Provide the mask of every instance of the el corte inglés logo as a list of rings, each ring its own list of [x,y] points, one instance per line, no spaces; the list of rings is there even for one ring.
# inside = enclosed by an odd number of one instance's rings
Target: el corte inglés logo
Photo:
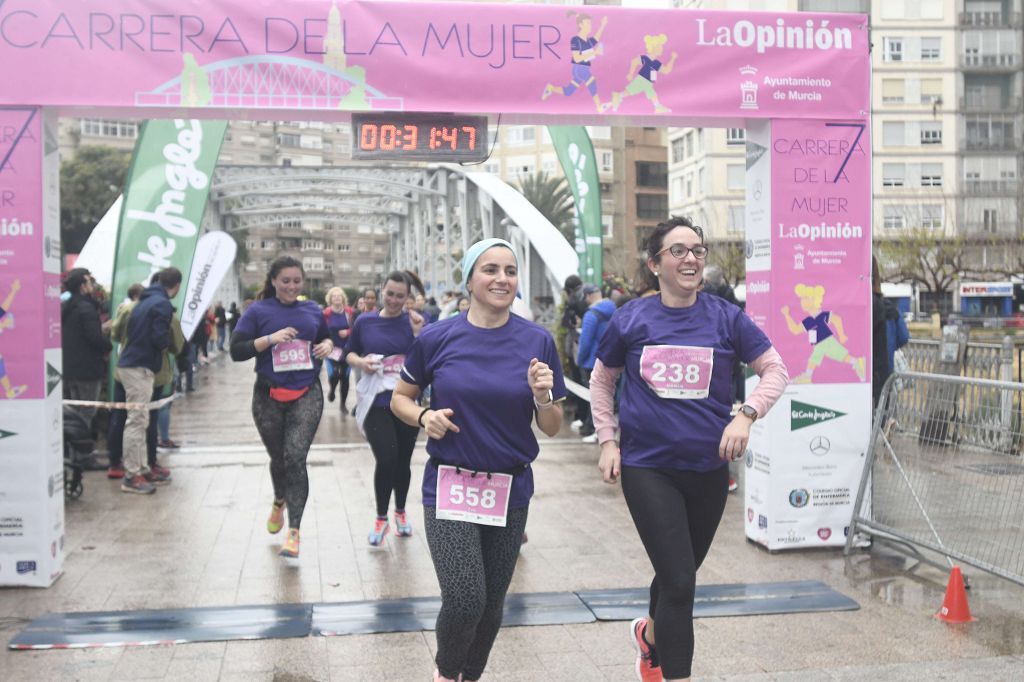
[[[829,421],[844,416],[847,414],[838,411],[793,400],[791,403],[791,431],[798,430],[812,425]]]

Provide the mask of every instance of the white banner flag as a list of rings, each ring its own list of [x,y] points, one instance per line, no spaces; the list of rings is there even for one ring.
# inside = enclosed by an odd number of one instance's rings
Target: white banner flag
[[[198,241],[186,290],[183,308],[179,315],[184,336],[188,339],[202,321],[206,311],[213,303],[213,297],[225,275],[230,269],[236,254],[237,246],[233,238],[225,232],[215,231],[203,235]]]

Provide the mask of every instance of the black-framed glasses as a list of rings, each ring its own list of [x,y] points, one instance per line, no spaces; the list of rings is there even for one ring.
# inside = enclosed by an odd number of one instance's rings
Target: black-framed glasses
[[[691,248],[680,243],[676,243],[665,248],[654,255],[659,256],[667,251],[676,259],[681,260],[685,258],[688,253],[692,253],[696,259],[702,260],[708,256],[709,249],[706,245],[698,245]]]

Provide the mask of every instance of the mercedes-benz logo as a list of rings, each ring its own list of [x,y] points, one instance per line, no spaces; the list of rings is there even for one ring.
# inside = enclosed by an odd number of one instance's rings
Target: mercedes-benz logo
[[[812,454],[818,456],[822,456],[826,454],[830,451],[830,443],[829,439],[823,436],[816,436],[810,441],[809,448]]]

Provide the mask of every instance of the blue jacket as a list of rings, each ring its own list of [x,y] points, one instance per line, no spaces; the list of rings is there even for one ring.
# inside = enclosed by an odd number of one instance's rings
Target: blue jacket
[[[606,330],[611,317],[617,308],[611,299],[602,299],[591,306],[583,315],[577,357],[577,365],[586,369],[593,369],[599,344]]]
[[[117,366],[126,368],[141,367],[150,369],[155,373],[161,369],[163,356],[170,344],[170,326],[174,310],[166,290],[157,282],[144,290],[129,317],[125,344],[122,348]]]

